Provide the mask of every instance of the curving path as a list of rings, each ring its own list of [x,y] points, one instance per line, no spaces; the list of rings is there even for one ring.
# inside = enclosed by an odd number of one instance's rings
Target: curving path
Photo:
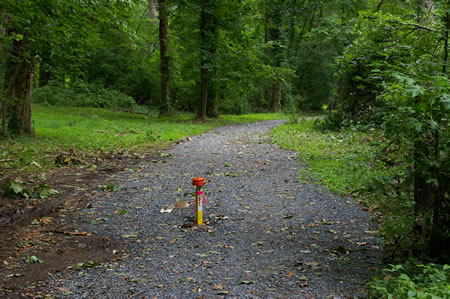
[[[127,245],[127,252],[118,252],[119,259],[94,268],[80,271],[72,269],[52,276],[45,283],[46,291],[56,297],[100,298],[210,298],[222,296],[244,298],[336,298],[364,296],[364,284],[373,272],[381,253],[378,241],[370,227],[370,215],[350,200],[335,196],[313,185],[299,183],[297,179],[298,166],[295,153],[283,150],[270,143],[270,131],[281,121],[269,121],[253,124],[223,127],[180,143],[145,168],[114,175],[121,188],[114,192],[100,192],[91,202],[92,207],[83,211],[77,219],[80,230],[94,231],[105,238],[105,250],[116,250],[108,245],[108,239],[122,239]],[[207,181],[205,186],[207,205],[204,213],[208,226],[192,227],[194,216],[193,206],[164,213],[159,212],[169,207],[175,199],[192,201],[193,188],[190,181],[196,176],[203,176]]]

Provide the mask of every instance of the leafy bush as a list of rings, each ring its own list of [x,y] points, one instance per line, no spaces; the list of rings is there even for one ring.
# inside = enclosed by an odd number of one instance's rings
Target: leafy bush
[[[414,260],[408,260],[405,264],[390,265],[390,268],[384,269],[382,275],[374,278],[367,286],[368,288],[369,298],[450,298],[450,265],[421,264]]]
[[[134,106],[135,102],[133,98],[118,91],[104,88],[100,85],[79,83],[68,88],[53,80],[51,83],[43,87],[37,88],[33,93],[33,102],[41,104],[74,106],[77,107],[86,107],[109,108],[129,108]]]
[[[403,155],[403,162],[409,165],[400,178],[391,181],[395,184],[401,180],[410,191],[413,187],[415,204],[412,211],[422,227],[411,234],[415,249],[426,255],[438,256],[448,250],[448,246],[436,246],[436,244],[448,244],[450,233],[446,224],[450,210],[449,199],[450,137],[449,125],[450,107],[450,83],[445,68],[441,65],[445,50],[440,46],[430,47],[439,43],[441,36],[437,33],[448,25],[444,22],[437,22],[437,16],[444,16],[447,12],[445,5],[436,5],[432,14],[426,11],[421,12],[430,20],[423,24],[434,28],[430,31],[410,28],[417,18],[411,14],[413,8],[404,7],[404,12],[395,14],[368,11],[362,12],[354,29],[354,35],[358,36],[337,61],[336,86],[336,108],[339,114],[334,114],[320,124],[322,128],[339,127],[379,127],[383,132],[388,144],[387,149],[400,148]],[[412,202],[406,195],[405,202]],[[405,30],[411,30],[407,35]]]

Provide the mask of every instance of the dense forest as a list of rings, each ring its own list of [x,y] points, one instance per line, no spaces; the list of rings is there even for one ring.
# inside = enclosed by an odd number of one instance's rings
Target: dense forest
[[[380,146],[379,157],[386,168],[394,167],[400,163],[405,166],[388,177],[380,177],[370,187],[390,198],[402,199],[403,209],[411,212],[407,219],[398,217],[397,221],[407,221],[405,230],[390,245],[395,255],[434,258],[447,263],[450,243],[449,203],[450,163],[450,82],[448,76],[448,34],[450,30],[450,7],[447,0],[140,0],[1,0],[0,5],[0,96],[3,138],[34,134],[32,112],[34,105],[114,108],[131,111],[136,107],[146,106],[165,116],[181,111],[194,112],[196,121],[218,118],[223,114],[243,114],[253,112],[285,112],[295,116],[305,112],[321,112],[327,115],[316,120],[315,127],[320,130],[358,130],[368,132],[379,132],[385,142]]]

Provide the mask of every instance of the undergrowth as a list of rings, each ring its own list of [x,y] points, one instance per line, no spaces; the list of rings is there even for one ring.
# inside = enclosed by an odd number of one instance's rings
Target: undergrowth
[[[368,284],[369,298],[446,298],[450,298],[450,265],[423,264],[415,260],[407,260],[404,264],[391,265],[382,271],[382,273],[376,277]]]

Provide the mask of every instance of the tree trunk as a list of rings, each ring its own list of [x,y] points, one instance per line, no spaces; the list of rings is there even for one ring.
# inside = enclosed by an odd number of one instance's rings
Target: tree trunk
[[[201,68],[201,72],[200,93],[200,105],[199,109],[197,113],[197,120],[204,121],[206,118],[207,109],[208,89],[208,71],[207,67],[202,66]]]
[[[431,250],[430,252],[431,256],[436,257],[447,254],[450,250],[449,223],[448,215],[450,215],[450,205],[445,195],[450,188],[450,175],[447,173],[440,172],[438,167],[435,167],[435,175],[438,179],[438,187],[434,191],[433,223],[432,227],[430,245]],[[447,11],[445,15],[445,25],[446,30],[444,36],[445,39],[444,44],[443,64],[442,73],[447,75],[448,53],[448,34],[450,30],[450,15]],[[439,131],[436,130],[434,138],[435,140],[435,158],[438,162],[440,158],[440,147],[444,146],[445,148],[446,145],[439,144],[440,140]],[[441,102],[440,107],[440,115],[444,114],[445,108]],[[442,122],[442,117],[440,117],[435,121]]]
[[[207,98],[208,96],[207,105],[207,116],[213,118],[218,118],[220,117],[217,106],[217,86],[215,78],[215,75],[210,75],[210,77],[208,81],[208,91]]]
[[[6,125],[7,119],[7,105],[4,92],[6,83],[5,81],[6,79],[6,63],[5,50],[0,43],[0,103],[2,115],[2,120],[1,118],[2,123],[1,134],[5,139],[7,135]],[[3,38],[6,34],[6,30],[1,25],[0,28],[0,37],[2,37]]]
[[[270,107],[270,111],[273,112],[277,112],[280,110],[281,106],[281,93],[282,87],[281,89],[282,84],[281,80],[275,79],[273,83],[272,92],[272,97]]]
[[[208,18],[208,45],[209,65],[210,65],[208,73],[207,103],[207,116],[213,118],[219,118],[219,114],[217,106],[217,77],[217,73],[214,61],[215,54],[217,50],[217,18],[214,12]]]
[[[427,157],[434,156],[433,150],[431,150],[427,140],[420,134],[418,134],[415,139],[414,146],[415,147],[414,154],[414,210],[416,217],[416,232],[420,235],[420,239],[418,243],[423,247],[421,249],[423,254],[428,256],[430,253],[431,247],[431,239],[433,223],[433,212],[435,189],[429,181],[427,176],[423,171],[423,165],[426,165]],[[429,0],[418,0],[417,13],[417,23],[425,23],[424,12],[426,10],[428,11],[433,9],[433,2]]]
[[[200,69],[200,104],[197,113],[197,120],[203,121],[206,119],[208,108],[208,90],[210,71],[213,67],[213,59],[216,46],[216,29],[217,25],[215,13],[215,5],[214,0],[203,0],[200,19],[200,39],[201,37],[200,46]]]
[[[383,5],[385,0],[379,0],[381,1],[377,4],[376,8],[376,12],[380,11]]]
[[[154,19],[156,16],[156,11],[155,7],[154,0],[148,0],[148,15],[149,19]]]
[[[49,68],[48,60],[45,58],[48,58],[48,56],[44,58],[39,65],[39,87],[41,87],[46,86],[49,82],[51,78],[51,74]]]
[[[264,23],[265,27],[264,34],[265,45],[266,45],[264,52],[264,63],[267,65],[272,65],[272,61],[271,50],[268,46],[270,41],[271,41],[270,28],[271,20],[270,16],[269,9],[267,6],[265,9],[265,16]],[[264,96],[266,105],[270,105],[272,101],[273,95],[273,89],[272,78],[268,78],[264,84]]]
[[[446,31],[444,35],[445,39],[444,46],[444,50],[443,67],[443,74],[447,74],[448,55],[448,45],[450,26],[450,15],[447,11],[446,16]]]
[[[168,9],[167,0],[159,0],[159,27],[160,49],[160,58],[161,92],[160,111],[160,115],[168,115],[170,108],[169,80],[169,59],[168,36]],[[151,7],[148,9],[152,9]]]
[[[265,64],[270,66],[275,69],[279,68],[281,65],[282,56],[281,37],[281,28],[282,17],[280,7],[283,1],[266,1],[265,14],[265,42],[266,46],[265,55]],[[265,100],[271,112],[278,112],[281,107],[281,98],[282,88],[281,81],[277,78],[272,77],[266,80],[264,89],[265,95]],[[272,45],[268,46],[270,42],[274,42]]]
[[[14,56],[13,54],[14,64],[13,71],[8,84],[8,88],[6,92],[6,97],[7,101],[13,103],[12,105],[11,114],[8,123],[8,131],[14,135],[26,135],[33,134],[31,110],[32,83],[34,71],[34,64],[21,54],[26,43],[23,39],[22,41],[15,41],[13,44],[13,48]]]

